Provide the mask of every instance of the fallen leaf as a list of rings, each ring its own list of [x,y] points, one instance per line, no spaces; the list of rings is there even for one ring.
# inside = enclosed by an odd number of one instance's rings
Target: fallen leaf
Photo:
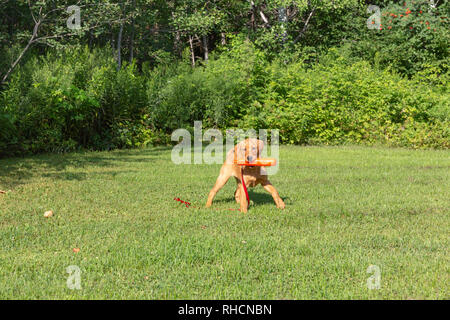
[[[0,194],[6,194],[6,191],[0,190]]]
[[[52,216],[53,215],[53,211],[51,209],[50,211],[46,211],[44,214],[44,217],[48,218]]]
[[[76,253],[77,253],[81,250],[78,248],[73,248],[73,252]]]

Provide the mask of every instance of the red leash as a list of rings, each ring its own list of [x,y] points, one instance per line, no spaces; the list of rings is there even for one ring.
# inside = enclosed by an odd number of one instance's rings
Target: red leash
[[[245,193],[248,204],[249,206],[250,200],[249,202],[249,197],[247,189],[245,183],[243,175],[244,168],[242,165],[241,170],[241,180]]]
[[[185,204],[187,209],[188,208],[190,208],[188,207],[192,204],[191,203],[187,202],[184,201],[179,198],[174,198],[174,200],[178,201]]]
[[[191,204],[192,203],[184,201],[179,198],[174,198],[174,200],[179,202],[183,204],[185,204],[186,208],[187,208],[191,207]],[[236,209],[230,208],[226,210],[235,211],[240,211],[240,209]],[[194,206],[192,206],[192,208],[198,209],[202,209],[202,207]],[[222,209],[216,208],[211,208],[216,210],[220,210]]]

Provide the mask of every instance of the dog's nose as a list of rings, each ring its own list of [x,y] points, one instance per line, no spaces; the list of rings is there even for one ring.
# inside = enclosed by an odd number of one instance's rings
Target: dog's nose
[[[253,161],[253,157],[251,156],[247,156],[247,160],[248,162],[252,162]]]

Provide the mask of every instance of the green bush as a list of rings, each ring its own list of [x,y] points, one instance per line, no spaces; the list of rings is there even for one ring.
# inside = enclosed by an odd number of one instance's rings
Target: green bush
[[[348,39],[354,55],[372,63],[376,67],[382,69],[390,67],[397,72],[411,77],[418,72],[433,66],[438,74],[444,74],[448,71],[449,59],[449,47],[450,35],[448,31],[450,27],[448,16],[450,12],[450,6],[449,2],[443,2],[437,9],[431,9],[429,1],[401,1],[401,3],[390,3],[381,7],[381,24],[380,29],[368,29],[366,21],[370,15],[361,11],[357,16],[347,20],[354,31],[353,36]]]
[[[140,145],[149,139],[145,129],[134,131],[138,136],[132,138],[132,142],[124,142],[122,124],[143,123],[146,107],[145,82],[142,76],[138,75],[135,65],[128,65],[117,71],[116,64],[109,50],[97,50],[91,51],[86,48],[73,48],[54,54],[49,54],[41,58],[32,58],[13,75],[8,87],[2,94],[3,102],[17,131],[19,148],[23,152],[67,152],[78,148],[107,149]]]
[[[254,90],[263,85],[263,78],[260,73],[265,62],[264,55],[250,43],[238,37],[233,43],[229,51],[225,51],[217,59],[213,56],[209,62],[203,66],[199,66],[193,69],[182,64],[174,76],[165,78],[163,83],[154,84],[158,82],[152,77],[148,86],[148,92],[151,117],[155,127],[169,131],[183,127],[192,126],[195,120],[203,120],[204,126],[225,127],[234,125],[251,101],[252,97],[256,94]]]
[[[333,48],[328,55],[322,58],[321,63],[308,70],[303,63],[291,64],[285,67],[273,64],[270,78],[263,99],[255,101],[241,122],[241,126],[259,128],[276,128],[280,130],[280,137],[283,143],[300,144],[380,143],[413,147],[450,147],[448,125],[450,121],[449,104],[449,94],[406,79],[387,70],[382,71],[372,68],[368,62],[352,62]]]
[[[17,146],[17,140],[16,129],[14,125],[10,115],[6,112],[2,106],[0,106],[0,157],[9,155],[13,155],[16,150]]]
[[[392,67],[382,68],[354,56],[354,47],[345,45],[320,55],[306,47],[291,55],[288,63],[284,54],[277,59],[269,57],[244,37],[236,36],[229,45],[213,53],[209,62],[192,68],[188,61],[175,62],[169,57],[154,69],[144,64],[139,72],[135,64],[125,65],[119,70],[110,51],[75,48],[30,59],[13,74],[10,82],[0,97],[0,155],[45,152],[64,152],[83,148],[99,150],[140,147],[150,144],[167,144],[171,133],[178,128],[192,128],[194,121],[202,119],[204,127],[226,129],[231,127],[279,129],[281,142],[291,144],[341,144],[346,143],[383,144],[419,148],[449,148],[450,98],[448,83],[449,72],[443,72],[445,64],[425,64],[409,79],[402,71]]]

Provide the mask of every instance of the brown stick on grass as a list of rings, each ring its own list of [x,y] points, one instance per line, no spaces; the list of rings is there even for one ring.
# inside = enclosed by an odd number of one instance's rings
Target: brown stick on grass
[[[0,190],[0,194],[6,194],[6,191]]]

